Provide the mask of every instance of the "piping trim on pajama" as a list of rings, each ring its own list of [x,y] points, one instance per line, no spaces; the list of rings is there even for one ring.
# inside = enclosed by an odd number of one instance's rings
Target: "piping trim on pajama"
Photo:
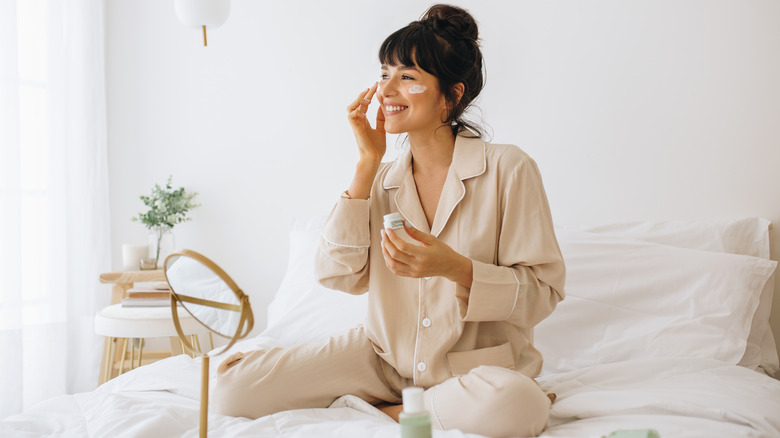
[[[518,276],[517,278],[517,273],[515,269],[511,269],[511,271],[515,279],[516,283],[516,292],[515,297],[512,308],[511,309],[509,313],[505,319],[508,320],[509,318],[513,313],[517,305],[519,295],[519,291],[520,283]]]
[[[414,362],[413,367],[414,371],[414,383],[417,384],[417,364],[419,363],[418,352],[420,329],[419,325],[421,321],[422,317],[421,313],[422,297],[422,282],[425,281],[421,278],[418,282],[418,315],[416,327],[415,347],[414,356]]]
[[[325,237],[324,233],[321,233],[321,237],[327,242],[332,245],[340,247],[353,248],[368,248],[371,246],[369,245],[351,245],[341,244],[334,242],[333,242]]]

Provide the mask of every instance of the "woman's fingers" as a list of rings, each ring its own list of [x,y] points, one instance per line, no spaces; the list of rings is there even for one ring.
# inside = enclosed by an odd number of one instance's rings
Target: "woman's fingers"
[[[375,83],[373,86],[365,90],[361,91],[356,99],[351,103],[347,106],[347,110],[350,114],[357,110],[361,114],[365,117],[369,105],[378,87],[378,83]]]
[[[362,115],[365,116],[367,115],[368,106],[369,106],[378,87],[378,83],[376,83],[365,92],[365,93],[359,100],[359,104],[358,108]]]
[[[383,239],[382,249],[383,255],[386,265],[394,274],[404,276],[410,276],[411,269],[408,265],[394,258],[390,253],[388,249],[388,245],[384,244],[384,240]]]
[[[383,228],[382,233],[383,244],[390,256],[394,259],[408,265],[414,262],[415,258],[414,255],[409,253],[409,244],[396,235],[392,229],[385,231]]]
[[[365,111],[367,108],[369,102],[370,104],[370,100],[367,102],[365,99],[366,93],[370,92],[370,89],[365,89],[367,90],[362,91],[356,99],[347,106],[347,112],[351,114],[356,111],[358,111],[365,115]]]
[[[371,86],[367,92],[363,97],[363,101],[369,103],[372,101],[373,97],[376,92],[378,88],[378,82],[375,83],[375,84]]]
[[[383,107],[383,98],[381,94],[377,94],[377,98],[379,105],[377,110],[376,121],[376,129],[381,132],[386,132],[384,131],[385,117]]]
[[[410,236],[414,239],[421,242],[426,245],[430,245],[434,243],[435,237],[432,235],[405,224],[405,229]]]
[[[373,86],[360,92],[355,100],[346,107],[348,114],[348,119],[353,131],[361,157],[372,160],[377,160],[382,158],[386,149],[386,141],[384,127],[384,115],[377,114],[377,129],[372,128],[367,115],[368,108],[378,88],[377,82]]]
[[[367,114],[367,110],[369,105],[371,101],[372,91],[370,87],[358,100],[358,111],[365,117]]]

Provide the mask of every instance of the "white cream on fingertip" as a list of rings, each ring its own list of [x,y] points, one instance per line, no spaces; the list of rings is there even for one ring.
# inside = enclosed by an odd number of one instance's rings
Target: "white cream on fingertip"
[[[416,84],[409,86],[408,92],[411,94],[420,94],[427,90],[427,87],[423,85]]]

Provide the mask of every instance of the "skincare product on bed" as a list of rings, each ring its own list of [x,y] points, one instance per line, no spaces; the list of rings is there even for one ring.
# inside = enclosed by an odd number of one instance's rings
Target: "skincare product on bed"
[[[419,387],[409,387],[402,390],[403,404],[403,410],[399,415],[399,419],[401,430],[401,438],[432,438],[431,420],[429,413],[425,410],[423,402],[423,389]]]
[[[421,242],[411,237],[406,231],[404,227],[404,221],[402,216],[398,213],[391,213],[384,216],[384,229],[392,229],[395,234],[402,239],[407,242],[417,245],[423,245]]]

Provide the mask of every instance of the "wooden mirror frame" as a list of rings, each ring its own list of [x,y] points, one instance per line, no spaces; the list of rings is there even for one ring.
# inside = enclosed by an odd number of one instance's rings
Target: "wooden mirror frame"
[[[207,438],[209,370],[209,354],[194,347],[182,330],[178,314],[178,303],[182,302],[182,307],[199,323],[208,330],[228,339],[228,344],[214,355],[222,354],[252,330],[254,321],[248,297],[222,269],[208,258],[192,250],[183,249],[172,253],[165,260],[163,267],[164,274],[171,291],[171,309],[173,322],[178,335],[187,352],[202,355],[201,393],[200,414],[200,438]],[[196,260],[208,268],[224,281],[233,292],[238,300],[239,304],[229,304],[181,294],[176,292],[168,277],[168,260],[174,257],[186,257]],[[239,312],[240,317],[235,333],[230,337],[216,331],[196,317],[184,303],[189,303],[224,310]]]

